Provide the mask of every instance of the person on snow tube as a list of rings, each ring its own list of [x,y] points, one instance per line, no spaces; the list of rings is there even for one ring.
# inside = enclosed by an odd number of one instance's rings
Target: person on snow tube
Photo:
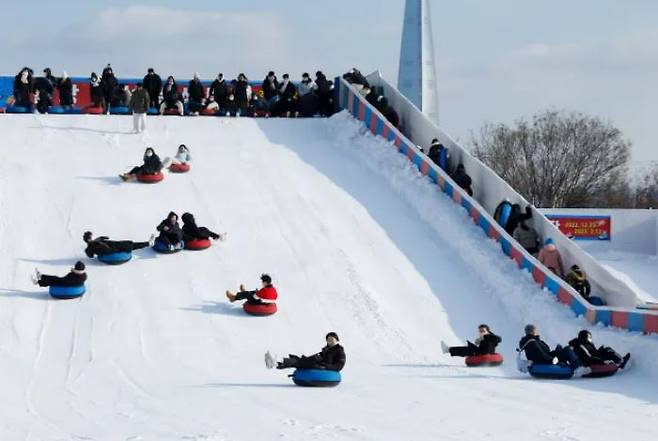
[[[624,369],[632,354],[628,353],[623,357],[613,349],[605,346],[601,346],[597,349],[593,342],[593,338],[591,332],[587,330],[581,330],[578,334],[577,338],[570,341],[569,344],[574,350],[579,360],[583,366],[587,366],[607,364],[616,364],[620,369]]]
[[[41,274],[38,269],[35,268],[35,272],[32,278],[32,282],[36,285],[43,287],[57,286],[58,287],[76,287],[84,284],[87,278],[85,271],[85,263],[78,261],[66,276],[61,277],[50,275]]]
[[[453,357],[464,357],[489,354],[494,354],[496,347],[502,340],[500,337],[491,332],[490,327],[485,324],[481,324],[478,328],[479,336],[476,338],[474,343],[467,341],[467,346],[459,346],[449,347],[442,339],[441,343],[441,347],[444,354],[448,353]]]
[[[535,325],[529,324],[525,326],[525,336],[519,341],[519,353],[524,352],[528,361],[533,364],[553,365],[560,364],[570,367],[576,376],[583,376],[591,373],[591,369],[582,365],[574,349],[570,346],[563,347],[558,344],[555,349],[551,351],[549,346],[545,342],[541,340],[538,329]]]
[[[203,239],[211,239],[216,240],[221,239],[223,235],[214,232],[205,227],[201,227],[197,226],[194,216],[190,213],[185,212],[181,218],[183,222],[182,231],[184,240],[187,241]]]
[[[155,174],[159,173],[163,169],[163,165],[159,157],[155,152],[153,148],[149,147],[145,151],[143,158],[143,165],[133,167],[130,172],[119,175],[124,181],[135,179],[138,174]]]
[[[299,356],[291,354],[278,363],[268,351],[265,355],[265,363],[268,368],[286,369],[290,368],[305,369],[316,369],[336,371],[341,371],[346,363],[346,355],[344,349],[339,343],[338,335],[334,332],[329,332],[326,336],[326,345],[320,352],[310,356]]]
[[[231,293],[228,289],[226,292],[226,296],[231,303],[241,300],[246,300],[248,304],[256,305],[260,305],[274,302],[278,297],[277,289],[273,286],[271,277],[267,274],[262,274],[261,276],[262,288],[258,290],[248,291],[246,290],[244,285],[240,285],[240,291],[236,294]]]
[[[166,219],[162,220],[160,224],[156,228],[160,233],[156,240],[167,246],[169,250],[180,249],[184,246],[183,239],[183,233],[178,223],[178,215],[173,211],[168,214]]]
[[[83,234],[83,240],[87,245],[85,253],[88,257],[92,258],[96,255],[106,255],[121,252],[130,253],[131,251],[153,246],[155,238],[152,234],[148,242],[135,242],[127,240],[119,241],[110,240],[108,236],[101,236],[94,239],[92,231],[88,231]]]
[[[173,164],[180,165],[186,164],[192,160],[192,158],[189,149],[186,145],[182,144],[178,148],[176,155],[172,158],[168,158],[170,157],[165,158],[164,163],[165,168],[169,168]]]
[[[578,265],[575,264],[571,266],[570,270],[565,279],[567,283],[571,286],[585,299],[589,301],[589,299],[591,292],[591,286],[584,271],[580,269]]]

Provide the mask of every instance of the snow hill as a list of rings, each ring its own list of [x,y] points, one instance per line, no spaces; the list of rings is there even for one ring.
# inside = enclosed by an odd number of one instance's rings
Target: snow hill
[[[546,341],[563,344],[588,324],[545,294],[510,262],[467,216],[382,139],[376,139],[344,112],[329,119],[295,120],[152,117],[146,134],[130,134],[130,117],[4,115],[0,119],[0,308],[0,440],[50,441],[79,440],[374,440],[546,440],[655,439],[658,410],[658,338],[593,328],[596,342],[634,353],[634,368],[612,378],[557,382],[533,380],[515,371],[515,348],[526,322],[538,324]],[[118,239],[145,240],[170,210],[195,213],[199,223],[228,233],[228,240],[205,251],[162,256],[144,249],[124,266],[108,267],[84,256],[82,234],[86,229]],[[265,370],[262,355],[267,348],[280,355],[316,352],[330,329],[339,334],[348,354],[343,383],[334,389],[305,389],[293,385],[284,372]],[[161,156],[172,155],[179,143],[186,143],[195,159],[190,174],[168,176],[160,185],[122,184],[116,175],[139,163],[145,146],[154,146]],[[454,345],[474,336],[475,327],[484,321],[503,337],[504,365],[498,368],[469,368],[439,352],[441,338]],[[246,317],[239,306],[227,304],[223,292],[242,283],[255,287],[262,272],[270,272],[280,293],[279,314],[266,318]],[[35,265],[44,272],[65,273],[75,260],[84,258],[88,265],[88,293],[80,300],[54,301],[28,281]]]

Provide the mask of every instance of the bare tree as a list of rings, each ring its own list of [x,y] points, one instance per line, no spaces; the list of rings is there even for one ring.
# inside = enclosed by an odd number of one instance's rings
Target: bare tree
[[[598,118],[576,113],[547,111],[533,117],[531,122],[519,119],[513,128],[503,124],[487,124],[481,130],[479,138],[472,141],[474,154],[489,166],[534,205],[540,207],[592,206],[594,196],[625,182],[626,169],[630,154],[630,143],[624,139],[620,130]]]

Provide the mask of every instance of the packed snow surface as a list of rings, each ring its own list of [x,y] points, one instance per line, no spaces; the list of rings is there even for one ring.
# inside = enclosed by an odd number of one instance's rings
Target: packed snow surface
[[[515,348],[526,321],[538,324],[547,342],[564,344],[587,324],[542,291],[497,249],[469,219],[466,212],[443,195],[389,144],[368,133],[344,112],[330,119],[279,120],[149,117],[147,134],[130,134],[131,118],[108,116],[0,116],[0,268],[0,439],[4,441],[123,440],[377,440],[655,440],[658,411],[658,338],[594,328],[595,341],[633,354],[633,368],[613,378],[539,382],[515,371]],[[228,234],[228,239],[204,251],[157,255],[149,249],[138,251],[129,264],[112,267],[84,257],[82,235],[86,229],[117,239],[145,240],[170,210],[195,213],[198,223]],[[348,355],[342,384],[332,389],[309,389],[293,386],[286,372],[265,370],[262,353],[314,353],[323,345],[325,332],[337,331]],[[117,175],[140,162],[145,146],[154,146],[160,156],[172,156],[180,142],[188,145],[194,158],[191,173],[168,176],[158,184],[121,183]],[[500,368],[466,368],[461,360],[440,354],[440,339],[454,345],[474,336],[477,324],[485,322],[504,338],[500,349],[507,361]],[[224,291],[243,283],[255,288],[262,272],[270,272],[280,293],[278,314],[265,318],[249,317],[225,300]],[[29,282],[34,266],[43,272],[64,273],[79,258],[88,263],[88,293],[80,299],[56,302]]]

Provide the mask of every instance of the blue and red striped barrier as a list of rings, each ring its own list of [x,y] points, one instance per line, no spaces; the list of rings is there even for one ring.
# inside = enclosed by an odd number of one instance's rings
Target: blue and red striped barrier
[[[568,306],[578,316],[584,316],[589,323],[594,324],[599,323],[608,326],[646,334],[658,334],[658,311],[613,307],[601,307],[592,305],[580,296],[574,289],[544,266],[531,255],[496,223],[481,205],[455,184],[445,171],[436,165],[413,144],[399,129],[395,127],[345,80],[341,78],[336,78],[335,85],[336,109],[347,109],[352,116],[364,123],[367,128],[376,136],[380,136],[389,141],[416,166],[421,173],[437,184],[442,191],[456,203],[465,208],[475,224],[479,226],[488,237],[500,243],[502,252],[515,261],[519,269],[530,272],[534,281],[555,297],[558,302]]]

